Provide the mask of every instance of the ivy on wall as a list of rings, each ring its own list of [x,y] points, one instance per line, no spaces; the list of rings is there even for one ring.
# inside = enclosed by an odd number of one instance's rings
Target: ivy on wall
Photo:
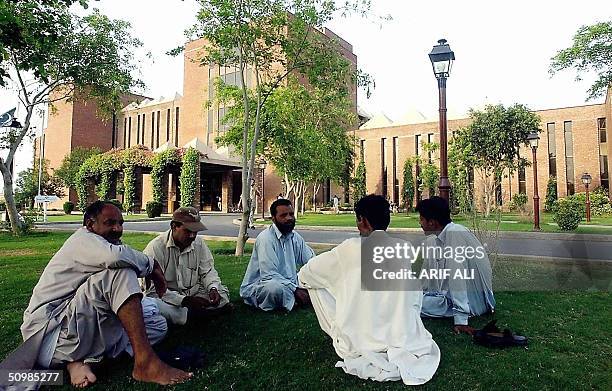
[[[181,173],[179,179],[181,199],[181,206],[184,207],[193,206],[194,202],[198,183],[197,182],[197,176],[200,153],[195,149],[191,147],[183,153]]]
[[[152,185],[153,201],[163,203],[163,191],[162,186],[163,176],[167,167],[173,165],[177,165],[181,163],[181,158],[182,150],[172,148],[174,149],[168,149],[158,153],[155,153],[152,162],[151,179]]]
[[[114,149],[104,153],[92,156],[85,161],[79,170],[77,177],[77,194],[79,199],[78,206],[82,212],[87,206],[87,187],[91,180],[95,185],[95,192],[99,199],[108,200],[111,184],[111,180],[114,174],[119,171],[124,171],[123,180],[124,210],[131,211],[134,207],[134,200],[136,199],[135,188],[136,179],[135,176],[135,167],[139,167],[150,168],[152,164],[153,154],[149,149],[143,146],[135,146],[125,150],[120,150]]]

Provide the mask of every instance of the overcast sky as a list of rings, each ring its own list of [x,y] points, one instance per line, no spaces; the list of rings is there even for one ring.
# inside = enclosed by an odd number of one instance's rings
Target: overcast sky
[[[381,24],[359,18],[337,19],[327,26],[352,44],[360,67],[375,79],[376,87],[370,100],[361,92],[358,104],[371,114],[382,112],[397,121],[408,111],[417,110],[429,117],[437,118],[437,86],[427,54],[439,38],[446,38],[457,58],[447,85],[447,103],[450,112],[465,113],[469,107],[481,107],[486,103],[522,103],[535,110],[585,104],[586,91],[594,78],[588,76],[581,82],[576,82],[574,71],[565,71],[551,78],[548,72],[551,57],[559,50],[569,46],[573,35],[580,26],[608,20],[612,15],[609,1],[583,0],[579,2],[563,2],[546,0],[484,1],[447,1],[372,0],[373,12],[379,15],[390,14],[394,19]],[[153,58],[141,64],[141,77],[147,85],[146,94],[153,97],[170,96],[177,92],[182,93],[183,63],[181,56],[174,58],[164,55],[166,51],[185,42],[184,30],[194,23],[197,4],[194,0],[103,0],[90,3],[112,18],[120,18],[131,22],[135,36],[139,37]],[[17,161],[17,172],[31,165],[32,143],[26,142],[20,151]],[[0,114],[16,105],[17,99],[13,93],[0,89]],[[587,103],[603,103],[602,98]]]

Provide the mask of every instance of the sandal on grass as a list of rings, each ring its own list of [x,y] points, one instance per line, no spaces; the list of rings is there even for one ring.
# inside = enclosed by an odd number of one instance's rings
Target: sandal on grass
[[[514,334],[511,330],[507,328],[502,332],[500,330],[496,325],[497,320],[492,320],[482,329],[475,332],[473,336],[474,343],[489,347],[500,347],[500,348],[512,346],[526,346],[528,342],[528,338],[527,337]]]

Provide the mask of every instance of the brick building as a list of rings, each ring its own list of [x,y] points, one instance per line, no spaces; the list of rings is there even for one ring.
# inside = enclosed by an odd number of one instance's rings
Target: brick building
[[[61,164],[62,160],[73,148],[97,146],[104,151],[114,148],[122,149],[137,145],[143,145],[154,151],[180,147],[194,147],[200,151],[199,184],[196,195],[201,210],[216,210],[229,211],[238,205],[242,186],[241,179],[241,159],[226,147],[217,146],[214,139],[229,128],[222,121],[227,108],[214,105],[207,106],[205,102],[214,101],[214,80],[219,77],[227,84],[240,85],[239,72],[235,68],[201,64],[205,42],[201,39],[186,43],[184,53],[184,74],[183,93],[170,98],[165,97],[153,98],[133,95],[124,99],[125,106],[110,119],[104,120],[98,117],[96,104],[74,97],[73,102],[59,101],[50,115],[43,143],[43,157],[49,161],[49,167],[56,170]],[[258,196],[256,212],[261,214],[262,206],[266,211],[282,190],[282,181],[274,172],[273,167],[269,166],[262,172],[258,170],[255,174],[258,195],[265,187],[265,201]],[[178,180],[178,172],[170,172],[164,179],[164,209],[169,212],[178,207],[180,200]],[[146,202],[152,199],[150,175],[146,170],[140,170],[136,182],[136,208],[144,209]],[[325,27],[319,33],[338,43],[339,52],[356,69],[357,59],[350,44]],[[327,202],[333,196],[330,182],[323,185],[317,196],[318,202]],[[76,192],[72,191],[66,197],[50,206],[54,208],[61,208],[62,203],[68,200],[77,203]],[[351,87],[351,96],[355,112],[357,112],[357,99],[356,86]],[[254,75],[247,72],[246,85],[254,87]],[[35,150],[39,150],[40,140],[36,139]],[[120,199],[114,192],[114,187],[111,192]]]
[[[538,184],[540,199],[544,198],[549,175],[557,177],[557,192],[560,197],[584,191],[584,186],[579,178],[587,171],[593,178],[591,189],[601,186],[609,190],[608,156],[612,147],[607,141],[610,136],[608,131],[612,112],[612,88],[609,88],[605,103],[572,107],[540,110],[535,112],[542,118],[539,146],[537,150]],[[395,125],[385,116],[376,116],[366,123],[356,132],[358,156],[364,159],[366,166],[367,190],[371,193],[381,194],[398,204],[402,202],[401,191],[403,184],[403,167],[407,158],[419,155],[424,159],[422,142],[439,142],[439,125],[437,120],[427,122],[424,116],[411,115],[409,124]],[[533,172],[531,166],[503,179],[497,195],[503,205],[507,206],[513,195],[520,192],[528,195],[530,200],[533,195]],[[470,124],[469,118],[457,118],[448,120],[448,133],[451,140],[453,131]],[[532,153],[529,147],[523,147],[520,153],[531,162]],[[476,198],[479,193],[479,185],[477,177],[474,184]],[[435,160],[438,156],[428,157]]]

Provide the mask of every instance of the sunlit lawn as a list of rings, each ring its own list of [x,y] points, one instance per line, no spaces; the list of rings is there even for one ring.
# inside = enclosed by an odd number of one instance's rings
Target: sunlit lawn
[[[437,374],[423,389],[485,390],[548,389],[611,389],[612,317],[610,294],[604,291],[529,292],[520,290],[535,286],[544,289],[557,285],[568,287],[587,286],[609,290],[610,265],[594,264],[590,271],[594,281],[586,280],[583,267],[571,264],[519,263],[499,259],[494,265],[497,306],[496,317],[500,323],[527,335],[531,340],[530,347],[501,350],[493,350],[474,345],[468,336],[451,334],[451,322],[446,320],[425,320],[425,324],[440,347],[442,358]],[[337,359],[330,340],[320,329],[312,310],[297,310],[291,313],[262,313],[246,307],[238,299],[238,290],[248,259],[232,257],[234,242],[210,242],[217,268],[224,283],[229,287],[236,309],[233,313],[197,326],[173,327],[159,349],[167,349],[180,345],[194,345],[207,352],[210,362],[206,369],[197,372],[195,379],[176,389],[221,390],[356,390],[398,390],[407,388],[400,382],[380,383],[365,381],[346,374],[333,366]],[[19,325],[33,287],[45,265],[69,234],[40,232],[26,238],[18,239],[0,233],[0,358],[4,356],[20,343]],[[154,389],[158,387],[134,382],[130,377],[131,363],[127,358],[108,362],[98,374],[99,381],[92,389],[109,390]],[[125,234],[124,241],[141,250],[153,236],[141,234]],[[482,327],[490,318],[479,318],[472,321],[473,326]],[[515,291],[501,291],[503,286]]]
[[[355,227],[355,214],[342,214],[334,215],[308,213],[298,217],[297,225]],[[519,231],[528,232],[533,230],[533,216],[522,216],[515,214],[503,214],[500,220],[499,229],[502,231]],[[604,216],[602,217],[594,217],[590,223],[583,221],[575,233],[612,234],[612,216]],[[401,213],[392,214],[390,228],[420,228],[418,214],[414,213],[409,214]],[[551,214],[545,213],[541,215],[540,227],[545,232],[563,232],[554,223]],[[464,216],[458,215],[452,217],[453,221],[471,227],[473,222]],[[488,228],[496,228],[496,216],[492,215],[487,221]],[[603,227],[608,224],[611,227]]]

